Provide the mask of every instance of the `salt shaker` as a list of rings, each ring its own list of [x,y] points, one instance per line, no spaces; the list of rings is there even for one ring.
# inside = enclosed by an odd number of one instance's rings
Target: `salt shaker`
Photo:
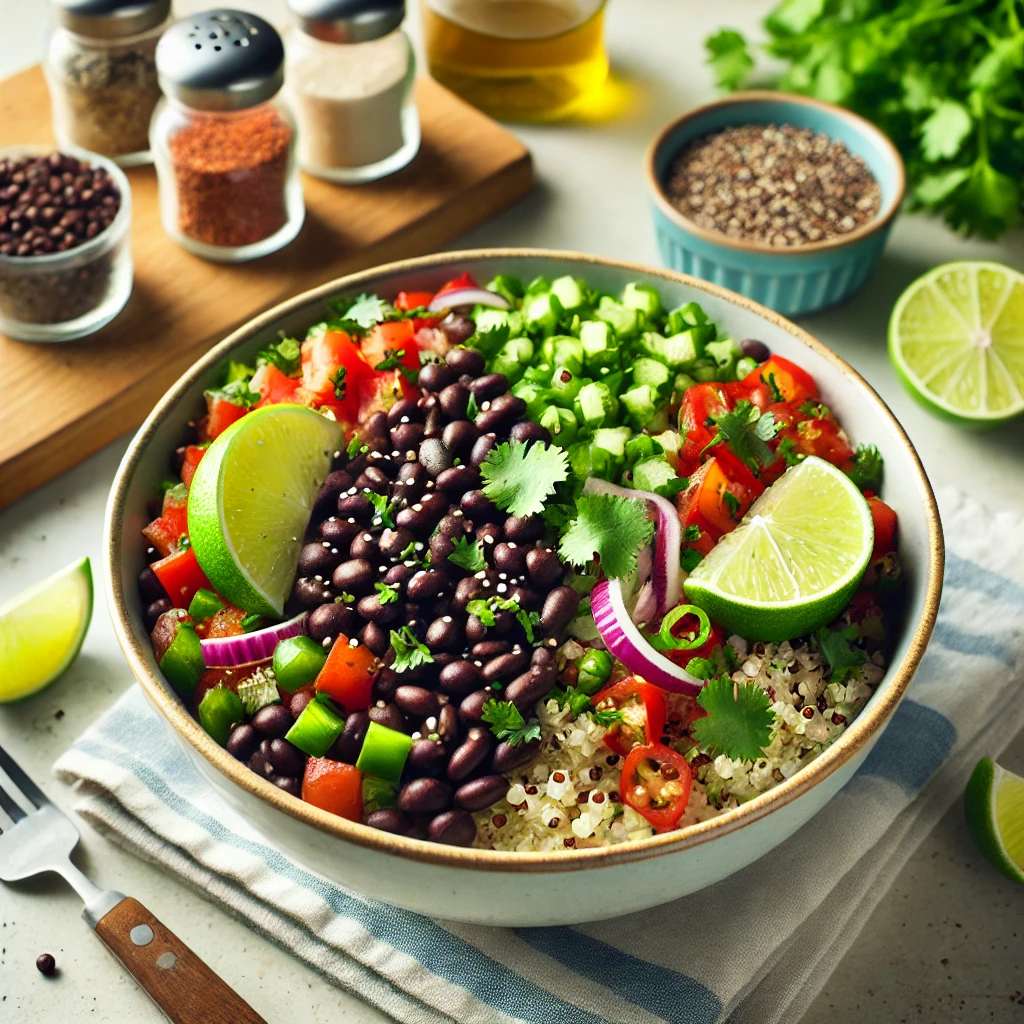
[[[253,14],[220,8],[180,20],[167,30],[157,48],[156,59],[160,84],[165,96],[154,113],[150,136],[158,178],[162,223],[167,234],[190,252],[220,262],[242,262],[274,252],[295,238],[306,215],[295,155],[295,130],[290,114],[278,96],[283,80],[284,49],[280,36],[270,24]]]
[[[307,173],[340,183],[363,183],[386,176],[409,164],[420,147],[420,122],[412,95],[415,60],[409,39],[401,28],[405,13],[404,0],[288,0],[294,23],[286,34],[286,94],[299,126],[299,162]]]
[[[150,120],[160,96],[154,53],[159,39],[170,20],[171,0],[53,0],[58,25],[50,37],[44,68],[50,92],[54,130],[61,149],[76,146],[114,159],[121,167],[150,162],[148,135]]]

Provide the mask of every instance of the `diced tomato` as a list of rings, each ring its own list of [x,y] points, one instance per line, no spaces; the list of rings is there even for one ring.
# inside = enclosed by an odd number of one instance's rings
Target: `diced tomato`
[[[301,381],[287,376],[272,364],[266,363],[258,368],[250,383],[251,390],[259,393],[261,397],[256,407],[272,404],[289,403],[306,404],[307,393],[303,390]]]
[[[310,758],[306,764],[302,785],[301,796],[304,801],[344,818],[354,821],[361,821],[363,813],[362,772],[351,765],[326,758]]]
[[[429,306],[434,296],[433,293],[413,291],[412,292],[400,291],[394,303],[395,308],[404,311],[409,311]]]
[[[242,622],[247,613],[242,609],[230,604],[226,605],[209,618],[195,624],[196,633],[205,639],[242,635],[245,631],[242,626]]]
[[[184,461],[182,466],[181,475],[182,480],[186,487],[190,487],[195,472],[202,458],[206,451],[206,446],[188,445],[186,448]]]
[[[665,832],[675,827],[682,816],[690,798],[692,775],[689,764],[682,755],[660,743],[656,742],[633,747],[626,758],[620,776],[620,794],[623,802],[638,812],[659,832]]]
[[[720,531],[707,520],[700,511],[698,501],[705,479],[710,471],[710,462],[706,462],[689,475],[688,487],[676,496],[676,507],[684,533],[684,543],[702,555],[708,554],[720,535]],[[696,526],[700,533],[698,540],[687,540],[685,534],[688,528]]]
[[[722,392],[720,385],[712,383],[694,385],[686,390],[679,415],[680,431],[685,437],[679,453],[680,461],[684,468],[695,467],[703,450],[715,435],[714,426],[708,422],[712,414],[719,415],[728,411],[730,407]]]
[[[188,607],[196,591],[202,588],[214,589],[200,567],[194,551],[190,546],[153,563],[151,567],[170,598],[174,607],[184,608]]]
[[[767,385],[747,380],[733,382],[728,382],[718,385],[732,408],[741,400],[749,401],[761,411],[766,411],[771,403],[772,393]]]
[[[874,526],[874,542],[873,559],[877,559],[894,550],[896,546],[897,516],[893,509],[876,496],[872,496],[867,499]]]
[[[245,407],[207,393],[206,398],[208,413],[206,431],[206,435],[209,440],[213,440],[235,421],[243,416],[247,411]]]
[[[317,403],[331,406],[343,422],[354,423],[358,414],[360,388],[363,382],[373,378],[374,372],[362,355],[359,348],[347,333],[338,331],[326,331],[303,342],[301,349],[303,387],[315,396]],[[340,368],[344,368],[343,397],[338,398],[336,380]]]
[[[772,382],[783,400],[794,407],[809,399],[816,399],[818,395],[816,384],[812,376],[796,364],[780,356],[772,355],[767,361],[756,368],[744,378],[744,383],[753,384],[764,384],[771,388]]]
[[[269,669],[272,664],[271,658],[261,661],[242,664],[237,666],[208,668],[201,678],[192,696],[193,705],[196,710],[206,692],[218,686],[230,689],[236,693],[239,684],[252,676],[257,669]]]
[[[724,448],[720,450],[716,447],[714,456],[703,465],[695,498],[697,510],[719,535],[729,532],[735,527],[764,487],[734,455]]]
[[[440,297],[448,293],[468,289],[479,287],[469,273],[465,273],[460,276],[447,282],[435,293],[434,298]]]
[[[778,436],[780,441],[787,438],[793,443],[797,452],[806,455],[815,455],[846,471],[851,465],[855,454],[834,418],[829,414],[827,418],[801,418],[797,412],[795,423],[781,431]]]
[[[664,692],[659,688],[636,677],[630,676],[607,687],[593,697],[593,704],[600,709],[614,708],[623,711],[625,719],[612,725],[605,734],[604,741],[609,748],[621,755],[626,755],[634,745],[655,742],[660,738],[664,729],[667,711]]]
[[[374,413],[381,411],[387,412],[405,392],[405,387],[400,370],[378,374],[360,384],[357,421],[364,424]]]
[[[142,532],[158,552],[165,557],[178,550],[181,538],[188,535],[187,516],[187,498],[179,487],[169,489],[164,496],[161,515],[145,527]]]
[[[349,713],[369,708],[372,697],[372,686],[377,667],[377,660],[367,647],[360,643],[353,648],[344,634],[339,634],[332,645],[326,662],[315,680],[315,690],[329,695]]]
[[[400,359],[400,363],[409,370],[418,374],[420,368],[419,349],[415,335],[416,331],[413,323],[407,319],[403,321],[391,321],[375,325],[362,340],[361,349],[363,357],[370,367],[374,368],[400,350],[404,353]],[[404,393],[412,393],[413,385],[402,375],[399,379]]]

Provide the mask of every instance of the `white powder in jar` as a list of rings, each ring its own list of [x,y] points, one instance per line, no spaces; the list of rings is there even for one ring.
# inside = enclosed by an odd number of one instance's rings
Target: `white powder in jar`
[[[296,30],[290,33],[286,71],[286,91],[299,127],[298,150],[300,164],[313,174],[337,169],[366,167],[390,157],[404,145],[403,114],[412,80],[414,64],[408,39],[400,30],[376,40],[355,44],[325,43]]]

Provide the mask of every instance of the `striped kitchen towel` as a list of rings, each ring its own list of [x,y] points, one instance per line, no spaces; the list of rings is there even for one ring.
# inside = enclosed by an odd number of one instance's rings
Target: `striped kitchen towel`
[[[968,498],[950,491],[941,501],[949,551],[944,595],[935,636],[904,702],[859,773],[820,813],[773,853],[714,887],[660,908],[598,924],[537,929],[492,929],[429,919],[348,893],[292,862],[269,846],[204,781],[136,686],[87,731],[55,765],[60,777],[77,784],[77,810],[121,844],[162,865],[346,988],[403,1022],[629,1024],[768,1024],[799,1019],[914,849],[958,795],[979,756],[998,753],[1024,724],[1024,704],[1016,693],[1024,666],[1024,528],[1011,514],[991,515]]]

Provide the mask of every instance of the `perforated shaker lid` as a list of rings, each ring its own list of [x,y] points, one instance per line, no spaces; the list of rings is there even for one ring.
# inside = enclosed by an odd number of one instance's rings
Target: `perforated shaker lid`
[[[110,39],[127,37],[145,32],[158,26],[169,17],[172,0],[52,0],[60,26],[85,37]]]
[[[391,33],[401,25],[405,15],[405,0],[288,0],[288,6],[297,19],[299,26],[305,33],[323,41],[339,43],[355,43],[371,41]]]
[[[160,86],[165,94],[193,108],[215,111],[244,109],[268,100],[278,92],[283,82],[284,49],[280,36],[270,24],[256,15],[230,9],[216,9],[179,20],[164,33],[157,46],[156,61]]]

